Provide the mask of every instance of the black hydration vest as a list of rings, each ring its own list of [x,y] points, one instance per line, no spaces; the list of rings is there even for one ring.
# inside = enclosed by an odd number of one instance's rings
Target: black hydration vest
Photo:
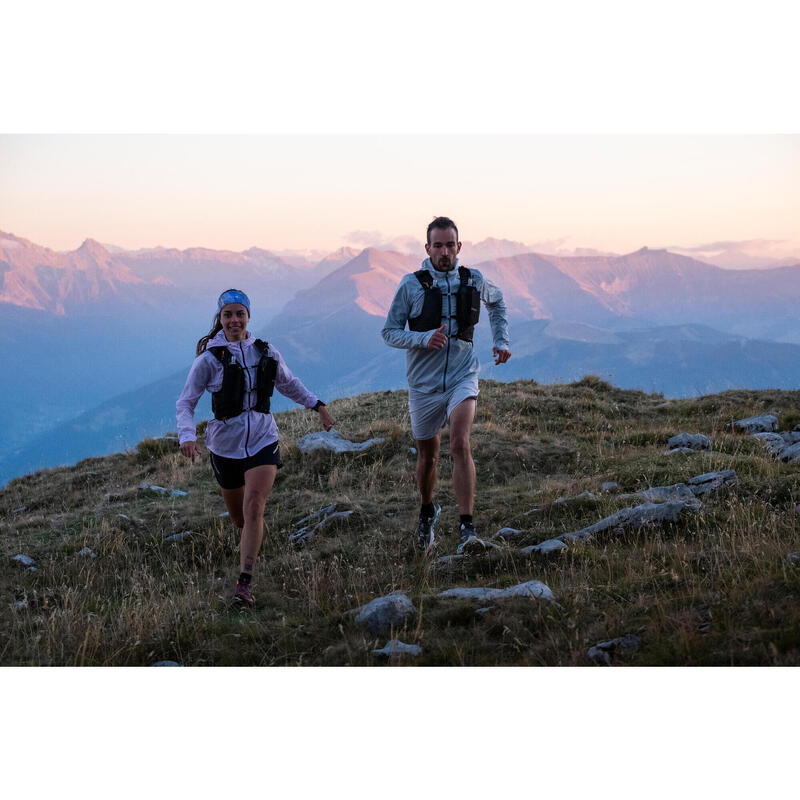
[[[474,326],[479,321],[480,307],[480,294],[476,287],[469,285],[471,273],[467,267],[458,266],[460,284],[456,297],[456,318],[458,330],[456,338],[472,343]],[[433,278],[428,270],[420,270],[414,273],[425,291],[423,306],[421,314],[408,320],[409,329],[413,331],[426,331],[439,328],[442,323],[442,296],[440,287],[433,285]]]
[[[227,346],[216,346],[208,349],[223,364],[223,382],[219,391],[212,393],[212,410],[216,419],[224,420],[240,415],[244,410],[244,398],[246,393],[244,367],[234,360]],[[257,338],[255,345],[261,355],[256,371],[256,383],[257,401],[251,409],[265,414],[270,412],[270,400],[273,393],[278,361],[268,355],[268,343]]]

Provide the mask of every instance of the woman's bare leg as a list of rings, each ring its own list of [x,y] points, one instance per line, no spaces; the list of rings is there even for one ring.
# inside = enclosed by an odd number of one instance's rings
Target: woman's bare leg
[[[240,571],[249,574],[253,573],[263,539],[264,525],[263,516],[266,503],[274,483],[277,472],[277,465],[262,465],[246,471],[242,508],[244,521],[241,538],[240,553]]]

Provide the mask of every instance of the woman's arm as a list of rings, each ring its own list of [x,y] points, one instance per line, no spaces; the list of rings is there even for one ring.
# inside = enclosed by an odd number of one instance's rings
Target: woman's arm
[[[181,394],[176,402],[176,412],[179,441],[183,455],[194,460],[196,436],[196,427],[194,419],[194,413],[197,403],[211,381],[212,375],[212,366],[208,358],[201,355],[194,361]]]

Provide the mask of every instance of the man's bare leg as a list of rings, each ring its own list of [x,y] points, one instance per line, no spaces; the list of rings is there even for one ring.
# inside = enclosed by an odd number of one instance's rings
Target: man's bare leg
[[[437,476],[440,446],[440,433],[428,440],[417,440],[417,451],[416,477],[422,505],[432,503]]]
[[[476,472],[471,450],[470,436],[476,410],[476,398],[468,398],[457,405],[450,415],[450,451],[453,464],[452,480],[460,515],[472,515],[474,506],[474,500],[476,481]]]

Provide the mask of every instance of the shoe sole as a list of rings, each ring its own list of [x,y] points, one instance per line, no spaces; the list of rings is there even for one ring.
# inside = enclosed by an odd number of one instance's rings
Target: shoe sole
[[[422,549],[417,545],[416,549],[417,553],[421,555],[430,552],[433,548],[435,544],[435,525],[439,518],[441,511],[441,506],[436,504],[433,518],[431,524],[431,533],[429,542]]]

